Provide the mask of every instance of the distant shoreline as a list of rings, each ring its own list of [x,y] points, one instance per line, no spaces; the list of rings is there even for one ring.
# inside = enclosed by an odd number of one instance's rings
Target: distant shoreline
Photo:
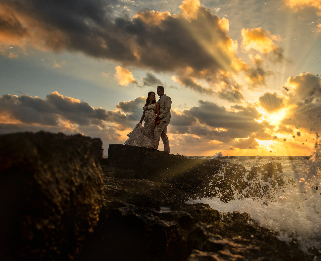
[[[254,158],[263,159],[267,159],[265,158],[274,159],[283,159],[287,158],[291,160],[299,159],[301,159],[299,158],[308,160],[313,156],[190,156],[178,155],[180,156],[192,159],[228,159],[243,158],[256,159]],[[103,158],[108,158],[108,155],[104,155]]]
[[[310,156],[185,156],[185,157],[198,159],[202,158],[206,159],[206,158],[210,159],[214,158],[219,159],[225,159],[242,158],[247,158],[252,159],[256,158],[263,159],[267,158],[278,159],[282,159],[286,158],[291,159],[298,159],[300,158],[305,159],[309,159],[312,157]]]

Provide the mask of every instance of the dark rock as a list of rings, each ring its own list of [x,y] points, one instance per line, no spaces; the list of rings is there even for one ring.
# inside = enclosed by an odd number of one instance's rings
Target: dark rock
[[[146,179],[152,181],[171,184],[188,198],[193,199],[208,197],[219,197],[224,203],[234,199],[236,194],[249,198],[256,197],[269,199],[273,198],[275,190],[282,189],[286,182],[283,178],[283,172],[281,164],[271,162],[259,167],[252,167],[249,172],[243,165],[227,163],[216,159],[194,159],[178,155],[173,155],[151,149],[117,144],[113,144],[109,146],[109,153],[108,164],[105,160],[104,164],[108,166],[105,172],[108,176],[117,178]],[[266,181],[270,184],[266,186]]]
[[[102,145],[100,139],[92,139],[81,135],[67,136],[63,134],[55,134],[40,132],[35,134],[31,133],[21,133],[4,135],[0,135],[0,260],[71,260],[79,250],[80,244],[96,225],[103,200],[102,171],[99,163],[102,157]]]
[[[187,172],[191,169],[195,169],[207,160],[201,159],[190,159],[184,156],[168,154],[166,153],[151,149],[133,146],[114,144],[110,144],[108,152],[108,161],[118,169],[134,170],[136,179],[146,179],[154,181],[168,181],[178,177],[182,174]]]
[[[179,260],[185,260],[188,254],[182,228],[175,222],[179,215],[164,215],[158,210],[150,208],[139,208],[135,206],[118,202],[107,202],[101,213],[99,224],[95,229],[95,233],[88,237],[80,256],[79,261],[86,260],[106,260],[106,256],[110,260]]]
[[[188,200],[188,198],[185,192],[179,190],[172,185],[168,183],[154,182],[149,180],[129,179],[120,179],[112,177],[106,177],[105,175],[104,180],[105,185],[104,186],[105,195],[106,199],[110,200],[114,200],[123,201],[127,203],[132,204],[143,207],[168,206],[175,204],[180,204]]]

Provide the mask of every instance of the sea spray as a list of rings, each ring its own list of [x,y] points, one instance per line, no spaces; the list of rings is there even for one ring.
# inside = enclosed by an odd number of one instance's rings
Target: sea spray
[[[215,197],[206,197],[196,200],[190,201],[190,203],[205,203],[222,213],[230,213],[235,211],[248,213],[252,219],[261,226],[272,230],[278,232],[280,240],[291,242],[298,242],[303,250],[309,252],[321,251],[321,174],[318,159],[308,160],[302,157],[281,157],[275,158],[271,163],[271,158],[258,158],[240,157],[238,158],[224,159],[230,163],[241,163],[246,170],[241,180],[239,176],[239,183],[246,184],[242,189],[236,184],[231,183],[230,189],[234,194],[227,199],[221,196],[224,194],[223,187],[215,186]],[[282,170],[279,168],[273,168],[274,173],[267,175],[266,171],[258,165],[259,162],[263,165],[269,164],[272,166],[276,164],[281,164]],[[225,168],[218,174],[222,177],[227,177],[231,169]],[[256,176],[251,175],[253,168],[258,168]],[[255,165],[255,167],[249,167]]]

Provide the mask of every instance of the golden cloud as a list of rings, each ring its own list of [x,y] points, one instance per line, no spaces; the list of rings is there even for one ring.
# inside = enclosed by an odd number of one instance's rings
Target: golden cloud
[[[137,85],[137,82],[130,71],[127,69],[123,68],[119,66],[117,66],[116,68],[115,66],[116,72],[115,77],[118,81],[119,84],[123,86],[126,86],[131,83],[136,83]]]
[[[132,18],[137,18],[143,21],[144,23],[154,25],[159,25],[162,21],[171,16],[170,12],[160,12],[152,10],[153,11],[149,11],[139,12]]]
[[[279,37],[281,36],[271,34],[268,30],[264,30],[261,27],[257,28],[247,29],[243,28],[241,32],[243,38],[242,43],[242,47],[244,51],[248,51],[252,49],[256,50],[262,53],[267,53],[275,51],[279,47],[273,42],[275,41],[279,41],[283,40]]]
[[[319,0],[285,0],[286,5],[288,5],[288,6],[296,11],[299,9],[301,9],[307,7],[314,7],[319,9],[320,11],[321,9],[321,1]]]
[[[186,0],[181,3],[183,4],[179,6],[182,12],[185,16],[189,18],[196,19],[197,17],[198,11],[201,6],[200,1],[198,0]]]

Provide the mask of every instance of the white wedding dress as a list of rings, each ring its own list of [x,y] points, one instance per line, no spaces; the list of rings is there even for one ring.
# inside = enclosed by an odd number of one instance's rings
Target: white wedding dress
[[[132,132],[131,132],[126,136],[130,137],[125,141],[124,145],[126,145],[142,147],[154,148],[154,130],[156,123],[156,104],[152,104],[144,107],[145,116],[144,119],[145,122],[143,127],[141,123],[138,123],[135,127]]]

